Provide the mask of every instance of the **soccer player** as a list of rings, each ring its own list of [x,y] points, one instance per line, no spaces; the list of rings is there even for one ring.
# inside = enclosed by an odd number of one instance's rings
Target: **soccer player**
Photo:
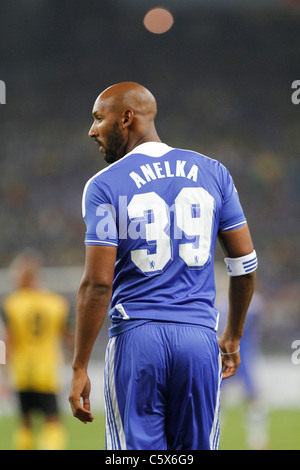
[[[60,376],[59,369],[62,363],[62,353],[60,344],[67,329],[67,320],[69,312],[69,303],[64,297],[40,287],[40,270],[42,263],[40,255],[32,250],[25,250],[14,259],[11,266],[11,275],[15,290],[4,299],[3,306],[3,314],[6,333],[7,363],[11,367],[12,383],[20,405],[21,420],[20,425],[14,436],[14,449],[19,450],[32,450],[36,448],[43,450],[60,450],[66,447],[66,432],[59,415],[57,395],[60,388]],[[44,422],[36,444],[32,419],[35,412],[43,413]]]
[[[109,166],[92,177],[85,186],[82,203],[83,216],[86,223],[86,255],[85,268],[78,292],[73,377],[69,399],[74,416],[86,423],[94,420],[90,407],[90,382],[87,371],[92,349],[108,308],[111,321],[105,364],[106,449],[142,450],[218,449],[219,443],[219,413],[221,380],[235,374],[240,363],[239,348],[245,316],[253,293],[257,260],[249,229],[232,179],[227,169],[217,161],[192,151],[173,148],[161,142],[155,127],[156,100],[146,88],[137,83],[122,82],[105,89],[95,101],[92,114],[94,119],[89,135],[95,141]],[[214,253],[217,237],[223,247],[230,280],[228,322],[222,337],[217,340],[218,313],[215,307]]]

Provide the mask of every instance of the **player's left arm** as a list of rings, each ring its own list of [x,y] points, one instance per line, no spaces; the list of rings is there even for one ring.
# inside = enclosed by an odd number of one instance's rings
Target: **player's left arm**
[[[90,384],[87,372],[88,365],[95,341],[101,328],[107,312],[111,299],[113,279],[117,247],[98,245],[86,245],[86,252],[85,267],[78,291],[76,305],[76,324],[74,354],[73,365],[73,377],[69,399],[72,409],[73,415],[83,422],[90,422],[94,420],[90,409],[89,392],[90,394]],[[80,403],[82,398],[83,404]]]
[[[223,378],[227,378],[235,374],[240,364],[240,356],[238,351],[241,338],[242,338],[245,319],[253,295],[255,284],[257,259],[248,225],[244,224],[243,226],[231,231],[223,231],[219,232],[219,240],[228,263],[229,273],[229,290],[228,292],[229,306],[227,322],[225,329],[222,335],[219,339],[220,350],[226,354],[222,356],[223,370]]]

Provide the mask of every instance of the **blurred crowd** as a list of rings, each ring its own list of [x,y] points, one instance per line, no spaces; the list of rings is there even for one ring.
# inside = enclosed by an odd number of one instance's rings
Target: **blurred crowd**
[[[81,197],[86,180],[106,165],[87,136],[91,121],[92,106],[98,92],[116,81],[132,80],[141,82],[153,92],[158,102],[157,128],[162,140],[172,146],[193,149],[219,160],[229,169],[234,179],[249,222],[259,259],[259,286],[267,298],[273,325],[284,325],[287,336],[299,326],[299,255],[300,135],[299,131],[300,109],[291,102],[291,83],[300,77],[296,76],[299,44],[299,15],[226,15],[185,13],[181,18],[175,16],[175,26],[168,35],[158,38],[145,31],[139,18],[124,12],[119,16],[111,8],[97,23],[94,11],[84,9],[81,16],[65,10],[61,2],[52,2],[61,12],[54,31],[55,8],[45,1],[45,13],[39,5],[40,22],[22,22],[22,29],[14,28],[10,54],[2,48],[2,72],[6,69],[7,99],[7,108],[1,107],[0,147],[0,267],[6,268],[20,248],[33,246],[42,251],[49,266],[64,266],[81,265],[84,259],[83,244],[85,227],[81,215]],[[17,51],[23,35],[27,46]],[[143,54],[137,49],[137,44],[143,44]],[[223,259],[218,250],[215,258]],[[4,24],[3,35],[9,31]]]

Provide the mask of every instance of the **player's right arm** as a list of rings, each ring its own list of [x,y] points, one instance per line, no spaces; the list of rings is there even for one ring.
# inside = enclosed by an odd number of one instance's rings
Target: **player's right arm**
[[[74,416],[84,423],[93,421],[93,417],[90,409],[90,383],[87,372],[89,361],[95,341],[101,328],[109,306],[111,298],[114,271],[116,256],[116,247],[107,246],[87,245],[86,249],[85,270],[77,293],[76,312],[76,321],[75,346],[73,364],[73,376],[69,399]]]
[[[239,352],[234,352],[239,350],[240,341],[243,335],[244,324],[248,308],[250,304],[254,290],[255,285],[256,271],[246,272],[242,274],[229,276],[229,289],[228,294],[229,306],[227,322],[226,326],[222,335],[219,339],[219,346],[221,351],[226,354],[222,356],[223,374],[223,378],[227,378],[235,374],[241,362]],[[254,252],[253,243],[247,223],[241,227],[230,231],[223,231],[219,232],[219,240],[224,253],[225,257],[232,261],[233,266],[241,260],[246,259],[247,256]]]
[[[118,245],[118,237],[115,216],[115,209],[108,198],[109,188],[103,181],[93,177],[85,186],[82,201],[82,214],[87,228],[85,239],[86,248],[84,273],[78,290],[76,302],[76,317],[75,340],[73,365],[73,376],[69,398],[73,414],[77,418],[84,423],[94,421],[90,409],[90,383],[87,372],[88,365],[95,341],[101,328],[111,300],[113,279]],[[101,220],[106,217],[104,226],[108,225],[108,231],[101,230]]]

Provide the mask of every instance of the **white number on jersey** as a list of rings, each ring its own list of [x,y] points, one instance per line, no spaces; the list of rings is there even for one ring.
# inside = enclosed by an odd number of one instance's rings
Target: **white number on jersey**
[[[183,188],[175,199],[175,218],[178,229],[175,234],[179,234],[179,229],[183,231],[186,237],[196,237],[196,241],[182,241],[179,245],[179,255],[190,269],[202,269],[210,260],[211,245],[215,203],[214,198],[203,188]],[[147,243],[156,247],[155,253],[151,254],[147,248],[134,250],[131,253],[131,259],[135,264],[144,274],[161,273],[172,260],[172,240],[167,232],[170,227],[170,209],[164,200],[154,192],[141,194],[135,195],[128,206],[128,215],[131,220],[138,219],[146,221],[150,213],[152,222],[146,222],[145,226]]]
[[[171,241],[165,230],[170,226],[169,217],[169,213],[167,205],[163,199],[154,192],[144,193],[146,194],[135,195],[128,206],[128,215],[130,219],[139,219],[144,220],[147,212],[154,219],[153,223],[146,223],[145,227],[146,231],[146,240],[149,245],[156,244],[156,254],[149,254],[149,250],[143,249],[133,250],[131,253],[132,260],[141,271],[146,274],[149,272],[162,272],[165,267],[171,258]]]

